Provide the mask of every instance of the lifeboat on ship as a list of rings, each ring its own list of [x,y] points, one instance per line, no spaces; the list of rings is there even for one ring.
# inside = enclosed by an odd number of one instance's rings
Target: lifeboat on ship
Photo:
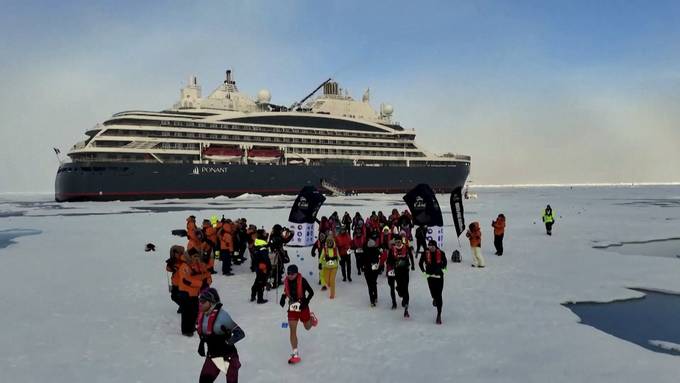
[[[274,148],[252,148],[247,151],[247,158],[249,162],[260,164],[274,164],[279,162],[283,156],[283,152],[281,150]]]
[[[203,158],[211,161],[218,162],[240,162],[243,155],[243,150],[239,148],[233,147],[228,147],[210,146],[203,149],[202,154]]]

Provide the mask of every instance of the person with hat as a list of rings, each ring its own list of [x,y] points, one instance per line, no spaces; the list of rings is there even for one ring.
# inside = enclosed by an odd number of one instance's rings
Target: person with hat
[[[375,307],[378,299],[377,284],[377,278],[381,271],[380,258],[381,251],[377,243],[377,232],[373,232],[372,237],[367,240],[364,247],[362,249],[362,258],[363,262],[362,265],[368,290],[371,307]],[[396,308],[396,301],[394,295],[392,296],[394,308]],[[392,293],[394,294],[392,286]]]
[[[552,226],[553,226],[555,222],[555,218],[554,213],[549,203],[543,211],[542,220],[545,224],[546,230],[546,234],[550,236],[552,235]]]
[[[503,243],[504,233],[506,225],[506,219],[503,213],[498,215],[497,219],[492,221],[492,226],[494,229],[494,244],[496,251],[495,255],[499,256],[503,256]]]
[[[180,306],[181,314],[181,331],[183,335],[191,337],[194,333],[194,327],[198,310],[198,297],[201,290],[210,286],[211,280],[210,275],[205,268],[201,264],[199,252],[195,248],[191,248],[185,254],[185,260],[179,267],[178,273],[179,275],[179,294],[181,302]]]
[[[321,260],[321,253],[326,241],[326,234],[322,232],[318,233],[318,238],[313,245],[311,251],[311,257],[316,257],[317,252],[319,256],[318,267],[319,273],[319,277],[318,284],[322,286],[322,290],[326,290],[326,283],[324,279],[323,270],[323,264]]]
[[[388,283],[389,281],[390,272],[394,278],[391,286],[391,290],[396,282],[396,292],[402,299],[401,305],[404,309],[403,317],[407,318],[411,317],[408,311],[409,299],[410,298],[408,289],[409,281],[409,267],[415,271],[415,265],[413,253],[410,247],[404,245],[402,238],[398,236],[393,237],[394,245],[388,251],[388,264],[392,264],[392,269],[388,271]],[[392,309],[396,309],[396,303],[394,297]]]
[[[340,257],[340,267],[342,275],[342,282],[347,281],[352,282],[351,273],[351,255],[348,253],[352,245],[352,239],[348,233],[348,229],[344,226],[342,226],[339,233],[335,239],[336,245],[338,249]]]
[[[178,305],[177,313],[181,313],[181,309],[182,301],[180,297],[180,292],[179,288],[181,276],[179,270],[184,261],[183,260],[185,251],[184,247],[177,245],[173,245],[170,249],[170,253],[169,257],[166,261],[166,271],[171,273],[170,282],[170,287],[169,285],[171,300]]]
[[[419,267],[422,272],[426,276],[431,296],[433,299],[433,304],[437,309],[436,324],[442,324],[441,315],[443,302],[442,297],[444,278],[444,274],[447,270],[447,260],[444,252],[437,247],[437,242],[434,240],[430,240],[427,248],[421,257],[419,263]]]
[[[196,327],[200,340],[198,351],[199,356],[206,357],[199,378],[199,383],[205,383],[214,382],[221,370],[225,372],[227,383],[238,383],[238,371],[241,366],[238,353],[235,344],[245,337],[245,333],[224,309],[217,290],[213,288],[208,288],[201,293],[198,299],[199,305],[199,310]]]
[[[323,279],[330,290],[329,295],[330,299],[335,299],[336,283],[336,276],[340,258],[340,253],[334,239],[329,237],[327,238],[324,246],[321,251],[320,259],[323,265]]]
[[[268,302],[268,300],[263,298],[265,287],[266,289],[269,278],[272,271],[272,267],[268,249],[264,240],[259,239],[257,240],[254,252],[251,256],[251,260],[255,267],[255,280],[251,288],[251,295],[250,300],[251,302],[255,301],[257,296],[257,304],[263,304]]]
[[[275,224],[272,228],[268,241],[270,252],[270,259],[272,266],[272,270],[271,275],[273,280],[272,287],[276,288],[283,283],[282,280],[284,272],[285,264],[290,262],[290,259],[284,246],[290,242],[294,237],[293,233],[288,228],[284,228],[279,224]]]
[[[220,227],[218,233],[220,258],[222,262],[222,274],[228,276],[233,275],[232,270],[232,256],[234,252],[234,233],[235,227],[231,220],[229,219],[222,218]]]
[[[357,222],[356,226],[354,226],[353,238],[352,239],[351,247],[354,253],[355,258],[355,262],[357,269],[358,275],[361,275],[363,267],[363,253],[367,240],[367,230],[362,219],[360,218]]]
[[[290,357],[287,363],[294,364],[301,361],[298,351],[298,346],[297,329],[299,321],[302,321],[304,328],[308,331],[313,327],[317,326],[318,321],[314,313],[310,311],[309,303],[314,294],[314,292],[306,279],[302,275],[295,264],[290,264],[287,269],[287,275],[284,284],[284,291],[280,300],[280,306],[284,307],[287,299],[288,303],[287,315],[289,331],[289,335],[292,352]]]
[[[482,255],[481,248],[482,235],[480,226],[478,221],[476,221],[469,224],[468,230],[466,233],[470,243],[473,259],[472,267],[483,268],[485,267],[485,263],[484,259]]]

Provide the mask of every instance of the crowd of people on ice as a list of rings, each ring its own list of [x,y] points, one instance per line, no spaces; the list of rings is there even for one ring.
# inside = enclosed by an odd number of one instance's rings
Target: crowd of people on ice
[[[234,344],[245,337],[245,333],[222,307],[218,291],[211,286],[216,260],[220,261],[222,275],[233,276],[232,267],[247,262],[246,249],[250,259],[250,269],[255,276],[251,291],[250,300],[260,305],[268,302],[264,297],[264,291],[284,285],[279,303],[283,308],[288,303],[288,322],[292,352],[289,360],[291,364],[299,362],[297,328],[300,320],[307,331],[319,323],[309,306],[314,290],[295,265],[291,263],[284,246],[293,239],[292,232],[278,224],[274,225],[269,232],[247,222],[245,218],[234,220],[214,217],[203,220],[200,228],[196,222],[196,217],[192,215],[186,219],[186,234],[188,241],[187,246],[173,245],[165,267],[170,275],[170,297],[178,306],[177,312],[181,314],[181,334],[192,337],[197,331],[200,338],[199,354],[206,357],[199,382],[213,382],[221,371],[214,358],[226,361],[224,368],[228,382],[237,382],[240,364]],[[358,276],[364,275],[370,306],[375,307],[378,301],[377,280],[383,274],[389,287],[392,310],[396,310],[399,296],[404,318],[409,318],[409,273],[415,270],[416,264],[426,279],[436,312],[435,324],[441,324],[443,283],[447,268],[447,257],[436,241],[428,238],[428,227],[420,225],[414,229],[414,222],[408,210],[401,212],[394,208],[389,216],[374,211],[365,218],[357,211],[353,217],[346,211],[341,219],[337,212],[318,221],[319,227],[317,238],[311,249],[311,255],[318,258],[318,283],[323,291],[328,291],[328,299],[334,299],[337,293],[336,276],[339,268],[343,282],[352,282],[352,254]],[[479,222],[471,222],[465,234],[471,246],[473,267],[482,268],[486,266],[481,250],[482,234]],[[491,224],[494,234],[495,255],[502,256],[506,219],[502,213]],[[553,211],[548,204],[542,218],[549,236],[555,219]],[[460,258],[455,251],[452,257],[453,262],[460,262]]]

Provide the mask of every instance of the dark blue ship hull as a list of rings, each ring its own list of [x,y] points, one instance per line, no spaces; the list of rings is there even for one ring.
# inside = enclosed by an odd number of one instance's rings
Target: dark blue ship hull
[[[281,194],[296,194],[305,184],[320,187],[321,179],[348,193],[367,193],[374,192],[397,193],[406,192],[419,183],[427,183],[437,192],[446,193],[458,186],[463,186],[469,173],[469,162],[461,162],[454,166],[433,166],[427,167],[385,166],[381,167],[340,165],[309,166],[305,165],[249,165],[132,163],[96,162],[63,163],[58,170],[55,182],[55,201],[84,201],[137,200],[176,198],[199,198],[221,196],[235,196],[247,193],[264,195]]]

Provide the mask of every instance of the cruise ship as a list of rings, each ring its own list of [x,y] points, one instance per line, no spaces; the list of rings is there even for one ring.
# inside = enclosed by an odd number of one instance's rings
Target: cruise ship
[[[264,195],[297,193],[303,186],[313,185],[328,192],[349,194],[373,192],[396,193],[406,192],[419,183],[428,183],[436,192],[448,192],[458,186],[463,186],[469,173],[470,157],[451,153],[434,155],[420,148],[415,142],[415,130],[404,128],[393,119],[393,106],[382,103],[377,111],[370,104],[370,93],[367,89],[361,100],[355,100],[332,79],[328,79],[306,97],[288,106],[272,104],[269,90],[260,90],[254,100],[238,90],[232,71],[227,69],[225,81],[204,98],[196,77],[191,75],[188,83],[180,92],[180,99],[172,108],[158,112],[137,110],[120,112],[85,132],[86,139],[74,145],[67,153],[70,161],[61,163],[56,174],[55,201],[110,200],[131,200],[233,196],[248,193]],[[445,140],[455,142],[452,134]]]

